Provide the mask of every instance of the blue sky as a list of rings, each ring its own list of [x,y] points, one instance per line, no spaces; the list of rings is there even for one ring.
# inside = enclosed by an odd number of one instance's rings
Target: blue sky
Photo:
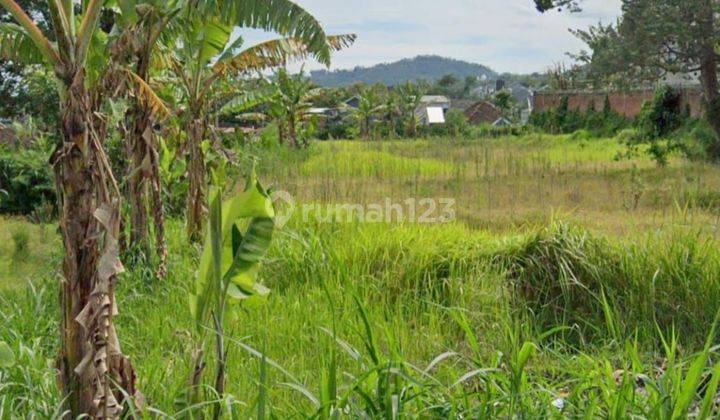
[[[586,0],[584,12],[579,14],[555,11],[542,15],[535,11],[532,0],[295,0],[318,17],[329,33],[358,33],[358,42],[348,50],[336,54],[332,68],[349,68],[393,61],[422,54],[435,54],[488,65],[495,70],[522,73],[546,70],[553,62],[568,61],[565,52],[578,52],[584,46],[567,30],[587,27],[600,21],[607,23],[615,20],[620,13],[620,0]],[[270,38],[266,33],[242,31],[248,44]],[[309,63],[306,68],[320,68],[319,64]]]

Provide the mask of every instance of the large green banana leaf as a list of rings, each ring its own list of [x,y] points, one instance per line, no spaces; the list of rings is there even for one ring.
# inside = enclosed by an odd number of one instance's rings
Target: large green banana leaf
[[[210,188],[210,224],[194,289],[190,297],[190,307],[199,329],[208,326],[212,312],[219,309],[222,294],[232,302],[245,301],[263,297],[268,294],[269,290],[255,281],[261,262],[270,246],[275,226],[274,221],[275,213],[272,201],[253,173],[250,178],[244,191],[223,203],[220,188]],[[241,225],[248,225],[244,235],[241,231]]]

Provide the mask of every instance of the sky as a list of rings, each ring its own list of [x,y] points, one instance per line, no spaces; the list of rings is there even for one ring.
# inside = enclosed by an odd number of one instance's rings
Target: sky
[[[585,0],[583,13],[551,11],[545,14],[537,13],[532,0],[295,0],[319,19],[329,33],[357,33],[358,41],[351,48],[335,54],[331,69],[345,69],[395,61],[420,55],[438,55],[486,65],[499,72],[525,73],[544,72],[555,62],[572,62],[565,53],[580,51],[585,46],[570,33],[568,29],[582,29],[599,22],[611,23],[619,16],[621,0]],[[247,45],[275,37],[258,31],[241,31]],[[308,63],[305,69],[316,69],[324,67],[316,63]]]

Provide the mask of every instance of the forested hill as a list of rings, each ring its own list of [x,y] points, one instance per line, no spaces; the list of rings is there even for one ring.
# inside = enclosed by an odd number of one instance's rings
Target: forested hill
[[[491,78],[496,76],[495,72],[486,66],[453,59],[436,56],[420,56],[410,59],[406,59],[392,63],[381,64],[370,67],[357,67],[351,70],[326,71],[324,70],[311,72],[311,76],[314,82],[322,86],[330,87],[345,86],[360,82],[368,84],[381,83],[391,86],[397,85],[405,82],[421,80],[434,81],[445,75],[451,74],[461,78],[468,76],[487,76]]]

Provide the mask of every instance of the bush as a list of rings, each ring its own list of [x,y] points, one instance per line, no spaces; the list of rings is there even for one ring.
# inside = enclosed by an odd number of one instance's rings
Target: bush
[[[616,139],[621,142],[628,144],[636,143],[641,140],[641,136],[637,129],[631,128],[621,130],[616,136]]]
[[[458,109],[450,109],[446,115],[446,122],[445,126],[447,131],[449,135],[456,137],[465,137],[469,134],[470,130],[469,131],[470,126],[467,118],[465,114],[462,110]]]
[[[665,137],[672,133],[681,127],[686,117],[683,110],[680,92],[676,89],[668,86],[661,86],[656,92],[651,102],[645,103],[637,122],[638,129],[643,137],[648,140],[653,140]]]
[[[30,238],[28,232],[24,230],[16,230],[12,235],[12,240],[14,245],[14,249],[13,256],[16,261],[24,261],[28,258],[30,250],[29,241],[30,243]]]
[[[520,126],[516,125],[496,127],[489,124],[481,124],[473,127],[471,136],[481,138],[485,138],[489,137],[493,138],[515,136],[515,137],[533,133],[533,127],[528,125],[524,126]]]
[[[584,129],[580,129],[571,134],[570,137],[573,140],[588,140],[592,138],[594,136],[588,130]]]
[[[421,134],[427,136],[438,136],[456,138],[467,138],[471,132],[469,123],[463,111],[456,109],[450,109],[445,116],[445,124],[436,124],[420,127]]]
[[[583,113],[577,110],[569,109],[569,97],[564,97],[558,107],[554,110],[545,112],[533,113],[530,118],[530,124],[544,131],[554,134],[570,134],[583,129],[593,137],[611,137],[617,134],[621,130],[629,125],[629,120],[623,116],[613,111],[608,97],[606,96],[602,112],[598,111],[594,103],[590,104],[587,111]]]
[[[541,328],[572,326],[579,340],[607,337],[611,334],[620,334],[627,337],[639,332],[640,338],[655,339],[658,327],[662,332],[681,331],[687,342],[702,343],[706,339],[720,305],[720,257],[716,242],[700,240],[697,233],[687,232],[651,237],[645,242],[635,245],[621,245],[591,234],[584,230],[564,224],[557,224],[551,228],[530,239],[520,250],[512,253],[509,265],[517,297],[521,304],[528,307]]]
[[[35,210],[55,204],[55,192],[52,172],[45,153],[32,150],[16,150],[0,149],[0,214],[31,215]]]

